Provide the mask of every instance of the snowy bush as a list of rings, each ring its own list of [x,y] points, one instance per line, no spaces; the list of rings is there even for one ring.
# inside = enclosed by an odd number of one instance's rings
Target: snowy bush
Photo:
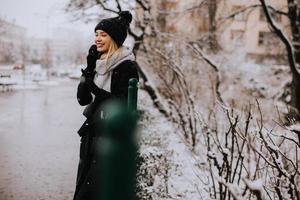
[[[228,199],[232,198],[237,199],[299,199],[299,194],[300,176],[299,172],[300,135],[299,126],[284,127],[279,124],[275,126],[271,127],[264,124],[260,106],[257,101],[257,106],[254,108],[248,107],[244,113],[226,109],[222,109],[227,118],[227,126],[222,129],[211,129],[202,119],[202,126],[204,134],[202,139],[206,141],[206,150],[209,163],[206,169],[210,172],[211,185],[208,185],[210,197],[214,199]]]

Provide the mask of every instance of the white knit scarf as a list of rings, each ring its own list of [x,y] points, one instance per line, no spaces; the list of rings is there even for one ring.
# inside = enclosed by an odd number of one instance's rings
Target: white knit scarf
[[[111,82],[112,70],[117,67],[120,63],[126,60],[135,60],[135,57],[131,50],[123,46],[118,49],[118,51],[113,54],[107,61],[103,60],[97,60],[95,69],[96,73],[94,78],[94,82],[98,87],[103,89],[109,92],[111,92]]]

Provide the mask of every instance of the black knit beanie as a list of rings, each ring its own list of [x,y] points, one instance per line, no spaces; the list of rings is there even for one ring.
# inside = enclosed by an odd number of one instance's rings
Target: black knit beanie
[[[97,24],[95,28],[95,33],[97,29],[98,30],[102,30],[109,34],[111,38],[115,41],[118,46],[121,46],[124,42],[127,36],[127,32],[130,24],[132,20],[132,16],[130,12],[128,11],[121,11],[118,15],[118,17],[104,19]]]

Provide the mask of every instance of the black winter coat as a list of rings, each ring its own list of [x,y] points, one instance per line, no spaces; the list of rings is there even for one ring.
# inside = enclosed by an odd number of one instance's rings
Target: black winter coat
[[[125,60],[112,70],[111,87],[111,92],[108,92],[102,89],[98,90],[94,100],[92,101],[93,98],[90,92],[83,83],[79,83],[77,91],[77,97],[79,104],[83,106],[88,105],[85,110],[83,114],[86,116],[86,120],[78,131],[78,133],[81,137],[80,154],[80,159],[78,169],[76,186],[76,190],[74,196],[74,200],[91,200],[95,199],[100,200],[97,196],[98,181],[97,181],[99,174],[94,170],[96,169],[95,165],[99,162],[94,155],[95,150],[94,147],[95,140],[99,135],[99,133],[95,134],[94,126],[93,121],[93,116],[96,110],[107,100],[117,98],[126,101],[128,94],[128,83],[129,79],[134,78],[138,78],[137,62],[129,60]]]

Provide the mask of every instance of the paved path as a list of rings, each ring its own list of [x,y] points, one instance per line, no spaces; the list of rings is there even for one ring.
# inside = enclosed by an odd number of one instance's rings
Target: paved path
[[[79,137],[76,132],[85,118],[81,115],[82,109],[77,102],[75,94],[76,90],[76,82],[67,81],[56,86],[46,86],[46,88],[33,90],[16,91],[4,93],[0,93],[0,200],[68,200],[72,199],[75,183],[78,160],[79,146]]]

